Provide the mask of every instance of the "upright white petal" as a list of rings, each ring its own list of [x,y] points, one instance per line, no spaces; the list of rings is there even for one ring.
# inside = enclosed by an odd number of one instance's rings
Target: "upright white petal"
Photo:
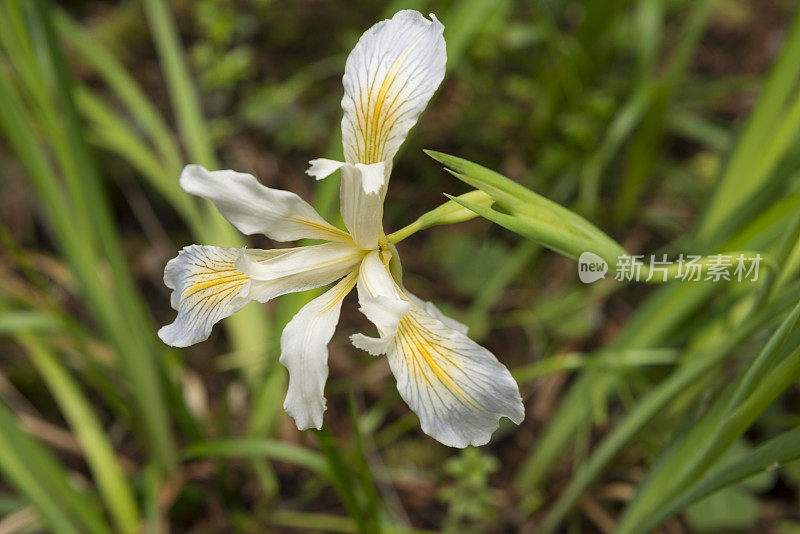
[[[292,241],[305,238],[335,241],[349,241],[349,235],[329,224],[307,203],[294,193],[269,188],[259,183],[254,176],[229,170],[209,171],[199,165],[187,165],[180,176],[180,186],[189,193],[211,200],[223,216],[240,231],[245,234],[261,233],[277,241]]]
[[[446,50],[442,25],[432,14],[430,21],[417,11],[405,10],[397,12],[392,19],[377,23],[364,33],[347,59],[343,81],[344,88],[342,129],[345,160],[349,163],[370,163],[387,162],[386,173],[387,178],[395,154],[444,77],[446,58]]]
[[[386,182],[386,163],[382,161],[375,163],[367,164],[359,163],[355,164],[356,169],[360,171],[362,188],[366,194],[374,194],[383,193],[382,189]]]
[[[327,346],[333,334],[339,319],[342,300],[355,284],[357,275],[354,271],[321,296],[316,298],[307,304],[292,318],[283,331],[281,339],[281,353],[280,362],[289,370],[289,383],[284,408],[294,419],[297,426],[301,431],[310,428],[321,428],[326,402],[324,395],[324,387],[328,374],[327,360],[328,356]]]
[[[340,210],[346,226],[356,244],[366,250],[376,249],[382,232],[383,201],[386,192],[385,163],[381,162],[370,164],[352,164],[322,158],[309,161],[310,166],[306,173],[320,180],[325,178],[337,170],[341,170],[340,193]]]
[[[171,299],[171,306],[179,312],[174,322],[160,329],[158,335],[166,344],[178,347],[185,347],[204,340],[208,338],[215,323],[241,309],[250,299],[243,294],[247,292],[249,278],[235,267],[235,262],[242,253],[242,249],[210,246],[191,245],[183,249],[176,258],[169,261],[164,271],[164,283],[172,290]],[[248,252],[255,261],[273,258],[288,252],[288,250],[276,250],[270,251],[252,250]]]
[[[375,193],[366,193],[364,185],[364,180],[361,169],[353,165],[346,165],[341,168],[340,195],[340,207],[342,218],[354,242],[360,247],[366,250],[373,250],[377,248],[382,233],[383,199],[385,192],[385,187]]]
[[[261,302],[265,302],[283,294],[311,289],[331,283],[353,271],[361,261],[366,252],[349,243],[327,243],[323,244],[294,248],[289,252],[273,259],[262,260],[256,256],[251,255],[249,249],[236,260],[236,268],[252,279],[243,295]]]

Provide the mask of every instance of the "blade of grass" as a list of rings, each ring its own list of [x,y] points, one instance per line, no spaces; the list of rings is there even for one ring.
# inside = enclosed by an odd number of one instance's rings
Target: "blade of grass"
[[[800,13],[798,13],[787,36],[783,50],[769,76],[754,110],[750,115],[735,152],[731,156],[703,215],[697,238],[702,241],[709,241],[716,235],[727,230],[730,226],[729,219],[736,219],[736,215],[758,190],[764,187],[780,157],[794,140],[800,123],[800,118],[796,114],[798,97],[794,97],[794,104],[788,103],[790,96],[796,89],[797,80],[800,75]],[[787,109],[793,110],[787,114]]]
[[[631,439],[677,396],[683,392],[693,383],[725,359],[727,355],[743,341],[778,318],[780,313],[788,311],[789,307],[796,304],[797,295],[793,292],[773,303],[771,307],[758,313],[750,315],[719,343],[711,349],[700,347],[701,352],[694,351],[683,358],[686,363],[680,367],[638,401],[634,408],[619,421],[611,432],[595,449],[593,454],[551,509],[542,526],[542,533],[554,531],[588,485]]]
[[[691,287],[684,284],[675,284],[659,290],[629,322],[613,344],[615,348],[645,348],[666,339],[670,331],[703,303],[713,293],[710,284]],[[580,416],[580,412],[588,410],[581,396],[590,385],[585,376],[580,376],[543,433],[538,446],[526,461],[519,478],[524,488],[538,485],[550,472],[568,446],[570,440],[580,426],[586,424],[588,418]],[[784,198],[779,199],[756,219],[748,223],[742,217],[731,217],[731,225],[740,229],[737,235],[724,246],[736,249],[747,243],[747,248],[759,250],[774,237],[774,229],[780,228],[795,216],[798,207],[797,198]],[[713,232],[706,232],[709,237],[701,246],[711,248],[721,244],[723,234],[716,228]],[[740,139],[736,149],[758,155],[758,151],[744,146],[744,142]],[[776,96],[773,91],[764,90],[761,99],[771,99]],[[621,439],[616,446],[620,448],[627,442]],[[602,446],[597,450],[607,453]],[[759,106],[769,106],[772,104],[764,103]],[[588,477],[580,483],[588,483]],[[610,459],[615,454],[607,454]]]
[[[289,462],[306,468],[327,479],[331,477],[330,469],[326,460],[322,455],[309,449],[276,440],[261,438],[228,438],[230,439],[204,441],[191,445],[183,450],[182,456],[186,459],[217,457],[234,458],[238,457],[255,458],[264,458]]]
[[[188,224],[194,235],[201,235],[204,231],[203,221],[196,202],[184,191],[180,188],[176,179],[166,179],[170,177],[178,176],[180,169],[163,165],[147,146],[113,109],[93,92],[82,86],[76,95],[78,104],[82,112],[91,122],[94,143],[119,155],[127,161],[146,178],[150,185],[170,203],[181,215]]]
[[[694,2],[687,17],[687,21],[682,29],[678,47],[669,60],[663,80],[655,82],[652,77],[643,77],[626,102],[622,105],[607,129],[599,148],[586,163],[581,175],[580,197],[578,205],[582,213],[594,214],[599,197],[601,177],[604,170],[618,152],[625,141],[648,114],[648,110],[655,109],[656,113],[659,107],[664,105],[684,72],[701,36],[707,20],[718,0],[705,0],[698,2]],[[635,182],[625,188],[631,189],[626,195],[633,201],[640,185]],[[655,120],[660,123],[664,118],[656,115]],[[654,62],[652,68],[658,67]],[[639,181],[645,177],[639,176]]]
[[[355,445],[353,453],[355,458],[354,464],[356,477],[365,501],[365,515],[367,519],[367,525],[369,529],[379,529],[378,524],[378,520],[381,509],[381,499],[374,482],[370,466],[367,460],[366,452],[358,415],[354,393],[351,387],[348,393],[349,410]]]
[[[39,339],[27,333],[20,333],[16,339],[25,347],[34,365],[42,376],[74,432],[81,445],[95,481],[113,519],[118,532],[134,533],[138,530],[139,524],[138,512],[131,488],[128,484],[105,433],[78,386]]]
[[[697,284],[671,284],[662,288],[646,301],[610,346],[614,350],[654,347],[661,343],[713,294],[716,285],[709,283]],[[521,487],[530,489],[539,485],[549,474],[580,427],[588,423],[590,418],[581,414],[588,410],[585,400],[589,390],[593,388],[605,390],[609,395],[613,384],[608,375],[600,375],[600,383],[592,383],[592,376],[581,375],[562,401],[542,435],[537,446],[524,462],[516,481]],[[772,239],[772,228],[785,226],[795,218],[800,205],[800,196],[782,198],[770,209],[740,232],[740,238],[725,245],[735,248],[741,246],[757,248]],[[616,448],[615,452],[606,449],[602,443],[595,451],[604,453],[606,462],[614,457],[636,431],[631,429],[628,438],[618,439],[616,429],[605,439],[617,441],[608,448]],[[588,476],[572,483],[588,484],[592,477]],[[603,465],[598,465],[595,477]]]
[[[800,310],[798,304],[778,328],[738,382],[729,388],[731,394],[728,398],[720,397],[717,402],[719,408],[709,410],[705,417],[706,421],[700,421],[684,439],[682,445],[670,450],[668,460],[658,460],[659,468],[651,470],[636,497],[626,508],[618,527],[622,532],[637,531],[637,526],[669,500],[696,481],[745,430],[759,414],[759,406],[764,408],[793,381],[794,363],[786,360],[797,360],[780,352],[789,336],[796,331]],[[783,380],[790,380],[785,387]],[[767,374],[770,365],[773,369]]]
[[[0,468],[5,474],[9,483],[25,496],[26,500],[33,505],[55,532],[69,534],[80,534],[79,528],[72,520],[59,506],[55,500],[33,475],[26,471],[20,460],[14,457],[4,435],[0,432]]]
[[[86,532],[93,534],[110,534],[111,530],[107,526],[100,510],[92,500],[85,495],[79,493],[71,486],[68,473],[58,461],[40,444],[20,429],[14,417],[4,404],[0,403],[0,471],[4,472],[8,482],[19,490],[32,505],[36,507],[53,532],[71,534]]]
[[[341,453],[335,439],[324,429],[316,431],[323,454],[327,460],[331,475],[331,480],[350,515],[355,521],[359,531],[363,534],[379,533],[380,529],[376,519],[364,510],[359,500],[357,492],[358,485],[352,477],[351,471]]]
[[[174,448],[156,363],[155,354],[152,350],[152,335],[153,325],[146,316],[145,307],[132,279],[114,225],[109,206],[104,194],[97,170],[85,140],[74,99],[75,86],[66,66],[61,45],[57,40],[52,19],[52,9],[48,0],[36,0],[35,5],[44,33],[48,51],[47,61],[51,62],[64,116],[64,132],[74,158],[75,169],[65,160],[61,160],[67,178],[75,172],[77,176],[69,179],[77,183],[72,189],[77,208],[91,206],[90,214],[94,231],[113,275],[117,294],[100,297],[108,301],[105,306],[117,308],[121,317],[119,321],[130,331],[124,337],[120,331],[120,345],[138,345],[138,354],[127,361],[133,388],[133,393],[139,402],[152,445],[159,455],[165,468],[172,468],[174,461]],[[134,344],[131,337],[139,339]]]
[[[182,56],[182,50],[174,22],[165,2],[161,0],[144,0],[143,4],[167,82],[172,103],[175,110],[180,136],[185,140],[190,159],[195,162],[210,168],[218,168],[215,154],[202,113],[200,101],[194,88],[194,84]]]
[[[779,467],[800,459],[800,427],[785,432],[740,457],[714,467],[703,479],[684,492],[678,497],[657,511],[648,521],[642,529],[647,532],[655,530],[659,524],[689,506],[720,490],[759,474]]]
[[[86,30],[78,25],[64,11],[58,10],[53,17],[57,31],[96,69],[112,90],[128,108],[132,115],[148,134],[152,145],[159,153],[166,169],[170,172],[161,177],[165,188],[171,184],[178,185],[175,178],[182,167],[182,159],[180,151],[172,133],[157,110],[127,71],[103,46],[89,35]]]
[[[154,441],[150,441],[167,467],[170,463],[171,449],[163,405],[158,404],[159,394],[153,387],[158,381],[147,376],[153,370],[148,364],[152,357],[142,345],[143,338],[139,335],[131,336],[131,328],[121,317],[117,299],[112,299],[113,294],[98,283],[96,258],[97,254],[92,245],[91,233],[78,226],[65,199],[70,197],[65,194],[48,164],[48,159],[40,148],[32,132],[28,126],[31,122],[21,108],[19,100],[10,89],[10,83],[0,70],[0,124],[25,168],[46,208],[46,213],[57,236],[57,244],[69,261],[81,284],[82,290],[92,311],[110,338],[115,341],[121,356],[120,360],[134,386],[134,393],[142,413],[151,413],[154,417],[144,416],[139,420]]]
[[[721,422],[715,435],[702,449],[698,454],[691,453],[691,462],[682,473],[689,473],[678,478],[682,481],[692,480],[704,473],[753,423],[800,375],[800,347],[787,354],[786,358],[769,374],[765,378],[763,382],[746,401]],[[618,526],[618,533],[640,532],[644,524],[650,521],[651,517],[664,507],[660,490],[666,489],[655,483],[649,487],[654,488],[655,496],[649,501],[645,499],[632,501],[635,505],[626,510]],[[664,491],[665,500],[672,497],[674,493]]]

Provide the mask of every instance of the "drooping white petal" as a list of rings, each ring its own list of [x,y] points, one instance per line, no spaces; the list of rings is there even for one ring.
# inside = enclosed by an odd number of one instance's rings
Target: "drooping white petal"
[[[242,295],[263,302],[287,293],[302,291],[326,285],[348,274],[356,268],[366,252],[349,243],[326,243],[324,244],[294,248],[289,252],[278,257],[261,261],[257,256],[253,257],[248,249],[236,260],[236,268],[252,279]]]
[[[388,175],[393,157],[444,77],[446,58],[446,51],[442,25],[432,14],[430,21],[417,11],[406,10],[397,12],[392,19],[377,23],[364,33],[347,59],[343,81],[344,86],[342,131],[345,160],[349,163],[362,163],[367,164],[386,161]]]
[[[399,322],[397,333],[387,352],[390,367],[397,380],[399,394],[418,416],[424,432],[444,444],[453,447],[479,446],[487,443],[502,417],[507,417],[518,424],[524,419],[524,409],[518,387],[508,370],[488,351],[457,330],[451,328],[416,305],[412,305],[410,310]]]
[[[468,338],[461,324],[446,318],[433,306],[398,288],[380,257],[380,253],[376,251],[365,257],[359,271],[358,292],[362,311],[377,326],[380,336],[375,338],[357,334],[351,338],[354,345],[375,355],[386,353],[401,396],[419,417],[423,431],[447,446],[461,447],[486,444],[504,415],[519,425],[525,414],[518,388],[507,369],[487,350]]]
[[[342,300],[355,284],[357,273],[352,272],[321,296],[316,298],[304,306],[284,328],[281,339],[281,351],[280,362],[289,370],[289,383],[284,408],[294,419],[297,426],[301,431],[310,428],[321,428],[326,402],[324,395],[324,387],[328,374],[327,360],[328,356],[327,345],[333,335],[340,313]]]
[[[358,163],[354,165],[361,172],[361,181],[364,192],[368,194],[377,194],[383,192],[381,191],[386,182],[387,174],[385,173],[386,163],[382,161],[376,163],[368,164]]]
[[[341,168],[340,195],[340,207],[342,218],[354,242],[360,247],[366,250],[376,249],[382,232],[383,200],[385,188],[376,193],[369,193],[365,192],[363,173],[361,169],[353,165],[346,165]]]
[[[305,238],[335,241],[346,241],[350,239],[346,233],[329,224],[307,203],[294,193],[269,188],[260,184],[253,175],[228,170],[210,171],[199,165],[186,165],[180,177],[180,186],[187,192],[211,200],[223,216],[240,231],[245,234],[261,233],[275,240],[282,241],[292,241]]]
[[[179,312],[174,322],[161,328],[157,334],[168,346],[185,347],[204,340],[208,338],[215,323],[241,309],[250,300],[245,294],[249,278],[235,267],[236,260],[242,253],[242,249],[210,246],[191,245],[183,249],[176,258],[169,261],[165,269],[164,280],[166,286],[173,290],[171,296],[171,306]],[[274,250],[270,251],[250,250],[254,262],[280,256],[289,250]]]
[[[307,174],[318,180],[324,179],[347,164],[343,162],[322,158],[319,158],[309,161],[309,167],[306,171]]]

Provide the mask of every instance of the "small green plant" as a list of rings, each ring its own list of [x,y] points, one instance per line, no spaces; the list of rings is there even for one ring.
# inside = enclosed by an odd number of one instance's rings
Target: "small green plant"
[[[447,516],[444,525],[444,531],[450,534],[481,532],[494,521],[496,513],[493,491],[488,482],[488,477],[499,469],[499,462],[497,458],[474,447],[468,447],[462,451],[460,455],[450,458],[444,463],[443,470],[454,482],[441,488],[438,493],[439,499],[448,505]]]

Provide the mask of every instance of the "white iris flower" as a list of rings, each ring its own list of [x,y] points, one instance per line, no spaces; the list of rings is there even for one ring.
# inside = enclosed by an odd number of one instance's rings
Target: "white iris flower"
[[[280,242],[314,238],[325,243],[288,249],[263,250],[191,245],[166,265],[164,281],[172,289],[171,304],[178,312],[176,320],[158,331],[163,342],[181,348],[207,339],[214,324],[239,310],[252,299],[263,303],[277,296],[336,283],[329,290],[304,306],[282,330],[280,362],[287,367],[290,379],[284,407],[300,429],[321,428],[326,402],[323,390],[328,375],[327,348],[339,318],[342,299],[356,286],[361,310],[377,328],[379,336],[352,335],[352,344],[374,355],[386,354],[401,396],[418,415],[423,431],[449,447],[486,444],[503,416],[519,424],[525,415],[518,388],[508,371],[490,352],[467,337],[466,326],[441,314],[435,306],[412,295],[390,274],[390,263],[400,261],[382,229],[383,205],[394,155],[444,77],[446,55],[442,24],[432,15],[430,20],[410,9],[373,26],[362,37],[346,61],[342,126],[345,162],[322,159],[311,160],[308,173],[319,179],[341,170],[340,207],[347,232],[332,226],[296,194],[264,187],[253,176],[228,170],[211,172],[196,164],[185,167],[179,183],[189,193],[211,200],[226,219],[245,235],[260,233]]]

